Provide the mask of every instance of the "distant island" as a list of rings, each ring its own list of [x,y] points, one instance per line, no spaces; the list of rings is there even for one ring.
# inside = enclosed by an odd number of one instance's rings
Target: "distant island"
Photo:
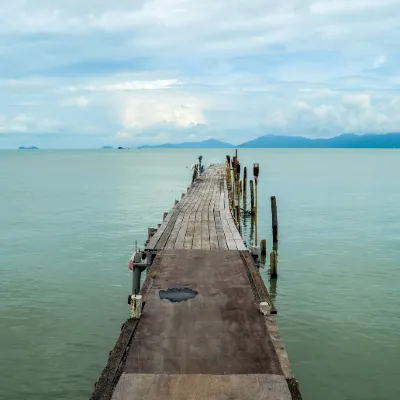
[[[139,149],[152,148],[168,149],[177,148],[230,148],[234,147],[241,148],[387,148],[400,148],[400,133],[374,134],[353,134],[344,134],[331,138],[318,138],[312,139],[299,136],[265,135],[250,141],[245,142],[236,146],[228,143],[213,139],[198,142],[168,143],[160,145],[148,146],[140,146]]]
[[[17,149],[22,150],[38,150],[39,148],[35,146],[25,147],[26,146],[21,146]]]
[[[102,149],[114,149],[114,147],[112,146],[103,146]]]

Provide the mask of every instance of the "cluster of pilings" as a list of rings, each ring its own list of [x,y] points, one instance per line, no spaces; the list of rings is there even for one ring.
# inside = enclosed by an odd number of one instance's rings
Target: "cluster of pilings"
[[[231,212],[240,233],[242,234],[242,220],[250,216],[251,220],[250,235],[254,242],[249,245],[249,249],[252,255],[258,264],[267,254],[267,244],[266,239],[260,240],[260,246],[258,242],[258,185],[259,181],[260,167],[258,163],[253,163],[253,179],[249,180],[250,194],[250,206],[248,209],[247,190],[248,183],[247,167],[243,167],[243,179],[241,176],[241,165],[238,156],[238,151],[235,149],[235,156],[226,155],[226,169],[228,184],[228,188],[230,195],[230,206]],[[276,196],[270,197],[271,205],[273,246],[270,255],[270,275],[272,279],[277,278],[278,232],[278,226]]]
[[[199,156],[198,159],[198,164],[193,165],[193,169],[192,182],[192,184],[203,171],[204,170],[204,166],[202,164],[202,156]]]

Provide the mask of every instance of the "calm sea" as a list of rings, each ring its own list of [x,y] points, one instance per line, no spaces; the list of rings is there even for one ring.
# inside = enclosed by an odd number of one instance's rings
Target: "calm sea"
[[[147,227],[158,223],[190,182],[190,167],[202,153],[206,165],[224,161],[227,150],[104,150],[100,151],[0,151],[0,399],[60,399],[82,400],[88,398],[128,314],[126,300],[132,281],[127,266],[136,239],[141,246],[146,238]],[[280,235],[279,256],[279,277],[276,285],[269,282],[266,268],[261,270],[268,288],[276,298],[279,326],[304,397],[309,400],[381,400],[398,398],[400,322],[400,153],[394,150],[267,150],[239,150],[242,166],[260,162],[259,207],[259,236],[271,244],[270,195],[277,196]]]

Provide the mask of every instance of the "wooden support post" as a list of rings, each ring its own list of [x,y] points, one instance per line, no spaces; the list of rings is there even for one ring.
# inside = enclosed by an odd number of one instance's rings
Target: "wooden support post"
[[[264,239],[260,241],[261,253],[261,255],[265,256],[267,254],[266,245],[266,239]]]
[[[258,180],[256,177],[255,182],[255,209],[254,211],[257,218],[258,215]]]
[[[273,250],[270,254],[270,274],[271,278],[277,278],[277,268],[278,270],[277,261],[277,254],[275,250]]]
[[[254,184],[253,180],[250,180],[250,186],[251,202],[251,214],[254,215],[255,215],[255,211],[254,194]]]
[[[278,226],[277,211],[276,198],[277,197],[273,196],[271,198],[271,203],[272,223],[273,243],[274,245],[278,243]]]
[[[192,183],[194,182],[198,175],[198,165],[197,163],[194,167],[194,169],[192,179]]]
[[[200,156],[198,158],[199,161],[198,166],[198,175],[200,175],[202,171],[202,158],[204,157]]]
[[[233,216],[235,213],[235,203],[234,194],[233,183],[232,179],[231,168],[230,157],[226,155],[227,159],[226,167],[227,171],[228,179],[227,185],[228,183],[228,191],[229,189],[231,194],[230,199],[230,205]]]
[[[247,204],[247,169],[248,168],[244,167],[243,185],[243,206],[244,210],[246,210]]]
[[[236,159],[236,180],[237,198],[237,211],[238,209],[237,216],[237,222],[239,226],[240,224],[240,213],[241,215],[240,208],[240,184],[239,180],[240,174],[240,164]]]
[[[242,195],[242,180],[240,180],[239,183],[239,190],[240,188],[239,192],[241,198]]]

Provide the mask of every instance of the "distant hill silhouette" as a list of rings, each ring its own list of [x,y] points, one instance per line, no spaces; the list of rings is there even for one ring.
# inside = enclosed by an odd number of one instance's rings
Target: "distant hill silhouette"
[[[35,146],[25,147],[26,146],[21,146],[17,149],[22,150],[38,150],[39,148]]]
[[[115,147],[111,146],[103,146],[102,149],[112,149]]]
[[[169,143],[152,146],[142,146],[138,148],[229,148],[233,147],[244,148],[400,148],[400,133],[389,133],[387,134],[365,134],[361,135],[355,134],[344,134],[331,138],[320,138],[312,139],[299,136],[266,135],[250,141],[245,142],[237,146],[228,143],[213,139],[197,142],[187,142],[175,144]]]
[[[138,148],[230,148],[234,146],[231,144],[214,139],[209,139],[204,141],[196,142],[186,142],[174,144],[173,143],[169,143],[158,145],[151,146],[149,145],[141,146]]]
[[[281,136],[267,135],[244,143],[238,146],[242,148],[400,148],[400,133],[393,133],[389,134],[367,134],[363,135],[351,134],[343,134],[336,137],[324,139],[312,139],[296,136]]]

